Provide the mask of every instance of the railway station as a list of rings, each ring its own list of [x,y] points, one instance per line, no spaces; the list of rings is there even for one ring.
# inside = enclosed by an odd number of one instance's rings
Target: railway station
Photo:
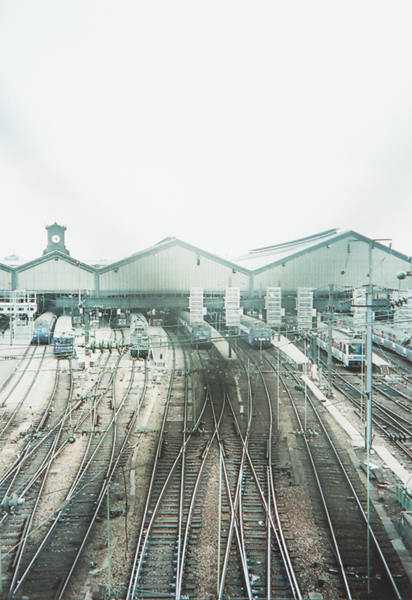
[[[47,225],[46,247],[36,260],[21,264],[17,257],[0,264],[0,420],[1,598],[40,600],[230,599],[335,600],[342,598],[412,600],[412,406],[411,383],[412,302],[411,257],[353,231],[330,230],[286,243],[255,249],[231,261],[171,237],[118,262],[92,265],[72,257],[64,225]]]

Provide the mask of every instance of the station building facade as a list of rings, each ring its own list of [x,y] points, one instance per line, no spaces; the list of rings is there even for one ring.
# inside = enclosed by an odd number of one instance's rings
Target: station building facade
[[[204,289],[205,304],[217,309],[223,308],[225,290],[229,287],[239,288],[243,307],[259,310],[263,307],[267,288],[278,287],[282,289],[282,297],[291,299],[291,307],[299,287],[313,288],[315,299],[326,296],[332,287],[337,296],[369,283],[369,272],[375,288],[383,292],[399,288],[398,272],[411,273],[411,258],[387,246],[352,231],[341,231],[334,229],[287,243],[257,249],[230,261],[174,238],[168,238],[125,259],[100,267],[77,260],[70,256],[65,244],[65,228],[56,223],[47,227],[48,237],[47,247],[42,256],[35,260],[13,267],[0,263],[0,290],[31,290],[60,307],[78,306],[80,296],[88,306],[131,308],[187,308],[190,288],[199,287]]]

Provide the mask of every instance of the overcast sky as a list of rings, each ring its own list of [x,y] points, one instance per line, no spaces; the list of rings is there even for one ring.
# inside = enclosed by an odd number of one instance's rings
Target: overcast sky
[[[171,236],[229,258],[255,248],[299,238],[331,228],[352,229],[371,238],[391,238],[395,249],[412,256],[412,1],[339,1],[145,0],[0,0],[0,177],[1,213],[0,260],[14,252],[28,259],[39,257],[47,244],[45,225],[57,222],[67,226],[66,243],[71,255],[80,259],[120,259]]]

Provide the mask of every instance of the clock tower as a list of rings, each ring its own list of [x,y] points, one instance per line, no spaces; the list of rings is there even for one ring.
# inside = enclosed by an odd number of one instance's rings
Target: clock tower
[[[65,248],[65,242],[64,238],[66,227],[53,223],[55,224],[46,227],[48,234],[48,244],[46,250],[44,250],[43,255],[57,250],[62,253],[69,255],[69,251]]]

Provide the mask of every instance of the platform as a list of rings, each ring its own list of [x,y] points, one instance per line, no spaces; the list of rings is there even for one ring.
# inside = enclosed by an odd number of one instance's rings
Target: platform
[[[164,367],[166,362],[167,357],[168,345],[168,338],[166,333],[162,327],[158,326],[148,326],[148,333],[150,340],[150,348],[153,360],[156,365]]]
[[[293,363],[301,367],[305,364],[310,363],[309,358],[295,346],[292,342],[282,335],[278,336],[276,334],[271,341],[272,345],[279,349],[285,356],[288,361]]]
[[[302,375],[302,379],[307,385],[318,400],[320,400],[337,422],[346,432],[352,440],[352,445],[356,448],[365,448],[365,438],[340,412],[331,400],[327,399],[318,387],[306,375]],[[409,482],[408,488],[412,487],[412,473],[404,468],[388,449],[382,446],[373,444],[372,448],[380,457],[385,464],[399,479],[404,486]]]
[[[308,376],[302,374],[302,378],[317,399],[321,401],[323,405],[330,413],[351,438],[352,445],[356,448],[366,447],[364,438],[354,426],[341,414],[332,401],[327,398],[323,393]]]
[[[377,369],[380,374],[385,375],[389,374],[389,363],[384,359],[376,354],[377,353],[372,353],[372,362],[373,364]]]
[[[213,345],[222,357],[227,360],[233,360],[237,358],[236,355],[232,347],[231,353],[230,351],[229,344],[221,334],[215,328],[211,327],[211,331],[212,341]]]

